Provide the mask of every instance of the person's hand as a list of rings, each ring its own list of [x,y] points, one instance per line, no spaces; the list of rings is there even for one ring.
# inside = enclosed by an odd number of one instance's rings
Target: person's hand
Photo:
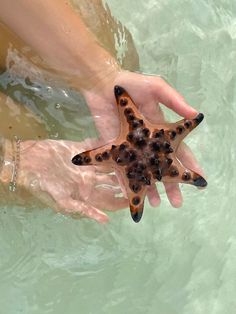
[[[92,90],[84,90],[83,93],[86,99],[92,113],[101,136],[100,144],[108,141],[118,136],[120,127],[114,94],[114,86],[119,85],[126,89],[144,116],[154,123],[159,123],[164,121],[164,115],[158,103],[161,103],[181,116],[189,119],[193,118],[197,115],[197,111],[188,105],[182,96],[161,78],[156,76],[149,76],[126,71],[125,70],[106,78],[101,82]],[[186,167],[203,175],[202,171],[189,148],[184,143],[179,146],[177,153],[177,157]],[[180,207],[182,203],[182,195],[178,184],[172,183],[165,183],[165,189],[170,203],[175,207]],[[148,197],[151,205],[156,206],[160,204],[160,197],[154,184],[149,188]]]
[[[17,185],[25,188],[42,201],[50,206],[54,207],[57,211],[74,216],[78,215],[91,218],[101,222],[107,222],[108,216],[102,211],[104,209],[113,211],[123,208],[127,206],[127,200],[121,197],[116,197],[121,191],[115,175],[106,173],[106,169],[89,166],[85,168],[78,168],[71,163],[71,159],[74,154],[84,150],[88,149],[92,146],[89,141],[78,143],[67,141],[43,140],[41,141],[25,141],[20,143],[20,161],[17,181]]]

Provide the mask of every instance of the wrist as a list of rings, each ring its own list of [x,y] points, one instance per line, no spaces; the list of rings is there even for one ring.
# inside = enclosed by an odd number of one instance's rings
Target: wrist
[[[61,67],[61,71],[59,66],[57,73],[67,81],[71,87],[78,89],[83,93],[85,91],[102,89],[107,83],[115,79],[118,74],[121,70],[121,68],[117,61],[105,50],[97,43],[90,43],[85,56],[78,55],[70,64],[63,63]]]
[[[14,162],[13,161],[14,157],[13,144],[10,140],[4,139],[6,140],[2,140],[2,159],[0,171],[0,181],[4,184],[8,184],[11,182],[12,174],[14,166]]]
[[[16,137],[14,142],[5,139],[3,148],[4,152],[3,157],[3,165],[2,170],[0,174],[0,181],[1,181],[6,184],[8,183],[9,185],[9,191],[14,192],[16,191],[17,183],[17,179],[19,167],[20,157],[20,141],[21,140]]]

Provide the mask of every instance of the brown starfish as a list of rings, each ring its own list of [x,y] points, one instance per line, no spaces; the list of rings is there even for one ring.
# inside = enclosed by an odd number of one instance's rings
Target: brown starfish
[[[176,151],[180,143],[203,119],[204,115],[200,113],[193,119],[189,120],[185,119],[175,123],[169,123],[153,124],[146,120],[138,110],[128,93],[121,86],[115,86],[114,91],[120,118],[121,129],[118,137],[112,144],[107,144],[96,149],[89,150],[73,157],[72,162],[76,165],[105,165],[117,170],[123,176],[126,190],[130,205],[131,216],[135,222],[139,222],[142,216],[145,198],[148,186],[157,181],[181,183],[186,183],[194,185],[198,187],[204,187],[208,184],[203,177],[189,169],[186,169],[176,157]]]

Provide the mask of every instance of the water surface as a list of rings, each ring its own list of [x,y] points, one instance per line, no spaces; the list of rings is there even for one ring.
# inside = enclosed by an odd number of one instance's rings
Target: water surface
[[[206,190],[200,191],[190,186],[182,186],[184,201],[183,208],[175,209],[170,206],[162,189],[162,202],[160,208],[151,208],[146,202],[146,209],[141,223],[133,224],[128,210],[112,214],[110,223],[106,227],[84,219],[79,221],[53,213],[50,209],[29,211],[19,204],[13,208],[2,206],[0,224],[0,312],[10,314],[65,314],[102,314],[106,313],[149,314],[234,314],[236,306],[236,241],[235,144],[236,130],[234,126],[236,117],[235,99],[236,85],[236,3],[232,1],[200,1],[170,0],[122,1],[108,0],[111,10],[131,31],[139,54],[141,71],[153,74],[160,74],[186,97],[187,101],[198,110],[205,113],[205,120],[189,137],[187,141],[205,170],[209,184]],[[34,98],[32,88],[10,82],[5,74],[1,79],[1,89],[7,89],[12,96],[31,103],[38,114],[47,112],[50,138],[70,138],[76,140],[90,135],[84,131],[86,123],[93,124],[86,108],[72,91],[67,96],[60,90],[40,89],[41,96]],[[81,111],[88,120],[78,119],[76,113]],[[62,105],[58,111],[57,102]]]

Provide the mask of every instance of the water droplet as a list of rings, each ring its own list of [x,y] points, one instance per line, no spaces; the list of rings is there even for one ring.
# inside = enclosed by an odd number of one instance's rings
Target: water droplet
[[[30,184],[31,189],[36,190],[39,188],[39,183],[38,179],[35,179],[31,181]]]
[[[52,88],[49,86],[47,86],[46,89],[48,93],[48,94],[52,94]]]
[[[60,109],[61,108],[61,104],[60,103],[56,103],[55,106],[56,109]]]

